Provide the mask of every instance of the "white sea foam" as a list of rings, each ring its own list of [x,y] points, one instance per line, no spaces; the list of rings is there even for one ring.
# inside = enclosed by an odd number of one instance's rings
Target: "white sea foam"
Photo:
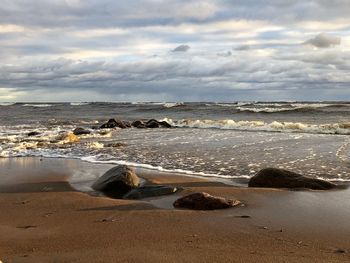
[[[164,102],[163,107],[167,108],[171,108],[181,106],[185,104],[183,103],[179,102],[177,103],[165,103]]]
[[[262,121],[236,121],[228,119],[229,120],[191,120],[187,119],[179,120],[173,120],[168,118],[162,119],[167,122],[176,127],[201,128],[209,128],[228,129],[237,130],[260,131],[290,132],[297,132],[317,134],[335,134],[350,135],[350,123],[345,123],[323,124],[318,125],[314,124],[309,124],[298,122],[282,122],[274,121],[270,123],[266,123]]]
[[[15,104],[15,102],[0,102],[0,106],[10,106]]]
[[[250,176],[240,175],[242,176],[235,176],[223,175],[215,174],[200,172],[195,172],[187,170],[179,169],[166,169],[160,166],[155,166],[148,164],[139,163],[131,162],[123,160],[110,160],[106,161],[98,159],[98,156],[86,156],[79,159],[92,163],[111,164],[127,165],[135,167],[148,169],[151,170],[156,170],[161,172],[174,173],[191,176],[206,177],[210,177],[218,179],[224,179],[245,178],[250,178]],[[233,184],[233,182],[230,183]]]
[[[271,108],[267,107],[261,108],[242,107],[238,107],[236,108],[240,111],[246,111],[258,113],[263,112],[270,113],[279,112],[288,111],[292,111],[296,109],[297,108],[285,108],[287,107],[279,108]]]
[[[42,107],[51,107],[54,105],[50,104],[25,104],[22,106],[27,107],[37,107],[41,108]]]
[[[91,103],[87,102],[71,102],[70,105],[73,106],[81,106],[88,105]]]

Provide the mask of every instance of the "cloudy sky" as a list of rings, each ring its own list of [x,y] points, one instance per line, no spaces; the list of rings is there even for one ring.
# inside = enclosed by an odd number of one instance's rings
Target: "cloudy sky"
[[[2,0],[0,8],[0,101],[226,101],[251,100],[350,100],[350,0],[265,0],[211,0],[128,0]]]

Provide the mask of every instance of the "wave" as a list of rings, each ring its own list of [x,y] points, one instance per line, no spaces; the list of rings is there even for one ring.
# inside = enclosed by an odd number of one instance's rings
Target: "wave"
[[[23,107],[40,107],[38,108],[47,107],[51,107],[54,105],[50,104],[24,104]]]
[[[70,105],[73,106],[81,106],[88,105],[91,103],[87,102],[71,102]]]
[[[0,102],[0,106],[10,106],[16,104],[15,102]]]
[[[350,123],[317,124],[310,124],[298,122],[281,122],[275,121],[268,123],[261,121],[237,121],[229,119],[223,120],[192,120],[188,119],[178,120],[174,120],[166,118],[162,121],[166,121],[173,126],[178,127],[191,128],[214,129],[212,128],[230,130],[253,131],[288,132],[310,133],[313,134],[331,134],[350,135]]]
[[[164,108],[170,108],[182,106],[185,104],[181,102],[177,102],[179,103],[166,103],[162,104]]]

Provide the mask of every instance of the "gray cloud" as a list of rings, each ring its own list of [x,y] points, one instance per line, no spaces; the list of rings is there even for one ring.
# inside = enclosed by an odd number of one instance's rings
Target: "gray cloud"
[[[187,52],[190,48],[190,46],[186,45],[181,45],[172,50],[172,52]]]
[[[54,0],[18,1],[4,0],[0,8],[0,54],[2,61],[0,68],[0,101],[2,93],[13,94],[13,99],[34,100],[54,97],[58,100],[69,99],[79,100],[82,90],[86,101],[96,98],[122,100],[198,100],[279,99],[315,99],[328,96],[333,91],[335,97],[341,94],[341,99],[350,98],[350,92],[346,88],[350,83],[350,40],[349,36],[350,24],[350,6],[347,0],[335,0],[330,4],[327,0],[295,1],[271,0],[266,1],[246,0],[215,0],[211,1],[181,0],[164,1],[142,0],[129,1],[109,0],[64,1]],[[304,42],[319,49],[311,49],[299,44],[305,41],[306,36],[317,36]],[[180,43],[190,43],[192,52],[183,53],[191,49],[188,45],[175,46]],[[320,31],[328,33],[317,35]],[[332,49],[326,47],[338,46]]]
[[[341,38],[333,36],[326,34],[323,33],[319,34],[313,38],[306,41],[305,44],[309,44],[319,48],[328,48],[333,46],[340,45],[341,41]]]

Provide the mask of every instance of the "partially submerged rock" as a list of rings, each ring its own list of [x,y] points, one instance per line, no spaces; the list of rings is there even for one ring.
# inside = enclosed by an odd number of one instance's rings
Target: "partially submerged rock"
[[[220,197],[213,196],[209,194],[204,192],[199,192],[201,193],[194,193],[183,197],[176,200],[173,204],[175,208],[186,208],[196,210],[210,210],[223,209],[233,207],[239,205],[241,202],[237,200],[227,199]]]
[[[31,136],[37,136],[41,134],[40,132],[32,131],[34,132],[30,132],[26,135],[30,137]]]
[[[307,177],[287,170],[274,168],[266,168],[261,170],[255,175],[250,179],[248,186],[251,187],[281,188],[304,188],[316,190],[327,190],[332,189],[337,187],[337,185],[333,183],[326,181]]]
[[[154,119],[150,119],[152,120],[147,121],[145,125],[148,128],[170,128],[172,127],[168,122],[164,121],[160,121],[160,122]]]
[[[146,125],[147,128],[159,128],[160,126],[159,122],[157,120],[153,119],[152,119],[148,121],[147,121],[145,125]]]
[[[172,194],[178,191],[178,188],[170,186],[160,185],[149,185],[151,186],[147,186],[136,188],[132,190],[123,196],[123,199],[140,199],[144,198],[151,197],[166,195]]]
[[[119,165],[114,167],[109,170],[96,181],[91,187],[95,190],[105,192],[106,194],[117,197],[121,197],[131,190],[139,186],[140,184],[140,179],[135,173],[133,169],[125,165]]]
[[[146,126],[144,122],[139,120],[138,120],[136,122],[135,120],[132,124],[132,127],[139,128],[146,128]]]
[[[91,133],[91,131],[85,129],[80,127],[79,127],[73,130],[73,132],[74,135],[86,135]]]
[[[123,129],[128,127],[125,123],[120,120],[110,119],[109,119],[107,123],[105,123],[99,127],[102,129],[109,128],[117,128],[115,127],[121,128]]]

